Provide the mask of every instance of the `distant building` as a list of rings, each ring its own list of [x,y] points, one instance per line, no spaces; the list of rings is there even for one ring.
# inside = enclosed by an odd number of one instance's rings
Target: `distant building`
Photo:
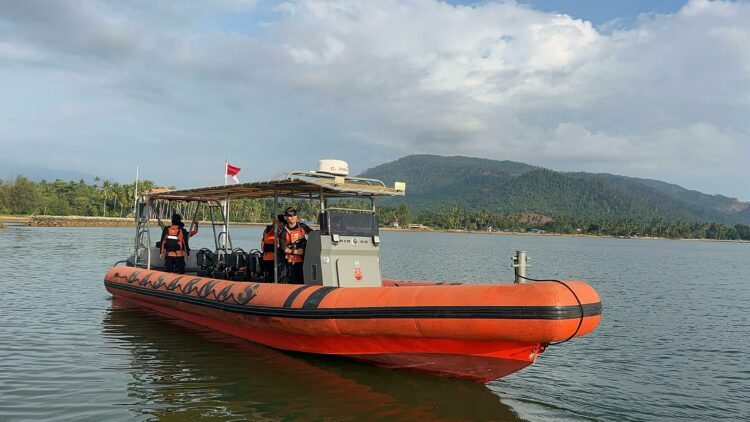
[[[409,229],[414,230],[431,230],[430,227],[420,224],[410,224],[406,227]]]

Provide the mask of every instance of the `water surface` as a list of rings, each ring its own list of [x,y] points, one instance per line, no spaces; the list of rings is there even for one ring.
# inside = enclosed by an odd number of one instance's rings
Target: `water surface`
[[[103,228],[35,228],[12,226],[0,231],[0,289],[0,354],[0,420],[182,420],[200,418],[220,420],[608,420],[734,420],[750,418],[750,363],[746,350],[750,344],[750,321],[747,316],[750,300],[750,244],[712,242],[560,237],[383,232],[382,274],[387,278],[472,281],[479,283],[511,281],[510,258],[518,248],[529,252],[531,277],[582,278],[599,291],[605,306],[602,323],[593,334],[549,349],[528,369],[485,385],[415,373],[383,369],[342,359],[276,351],[111,300],[103,285],[103,276],[110,265],[128,254],[133,242],[133,229]],[[260,246],[260,228],[244,228],[233,231],[234,244],[248,250]],[[212,244],[206,229],[190,242],[194,249]]]

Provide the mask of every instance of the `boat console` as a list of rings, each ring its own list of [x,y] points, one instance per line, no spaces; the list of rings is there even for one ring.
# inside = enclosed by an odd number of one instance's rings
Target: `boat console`
[[[320,229],[309,233],[305,252],[304,273],[305,284],[322,285],[337,287],[378,287],[382,285],[380,267],[380,242],[377,215],[371,210],[339,209],[331,208],[320,214]]]

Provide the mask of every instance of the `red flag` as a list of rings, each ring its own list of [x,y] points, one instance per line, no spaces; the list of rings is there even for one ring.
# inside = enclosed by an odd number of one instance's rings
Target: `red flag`
[[[241,168],[233,166],[227,162],[225,162],[226,166],[226,173],[225,177],[227,176],[231,176],[235,183],[239,183],[239,181],[236,175],[240,172]],[[225,182],[226,184],[226,180],[225,178]]]
[[[235,176],[240,172],[241,168],[239,167],[232,166],[232,165],[227,163],[226,170],[226,174],[229,176]]]

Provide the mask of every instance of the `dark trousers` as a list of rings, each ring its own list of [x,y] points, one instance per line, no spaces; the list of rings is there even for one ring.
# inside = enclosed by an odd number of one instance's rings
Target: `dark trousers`
[[[185,274],[185,258],[182,256],[170,256],[166,255],[165,258],[165,268],[166,272],[174,272],[180,274]]]
[[[298,263],[287,263],[287,273],[289,278],[287,282],[290,284],[304,284],[303,265],[303,261]]]
[[[272,260],[262,260],[261,262],[261,266],[264,276],[264,280],[267,282],[273,282],[274,280],[274,270],[273,265],[274,261]]]

